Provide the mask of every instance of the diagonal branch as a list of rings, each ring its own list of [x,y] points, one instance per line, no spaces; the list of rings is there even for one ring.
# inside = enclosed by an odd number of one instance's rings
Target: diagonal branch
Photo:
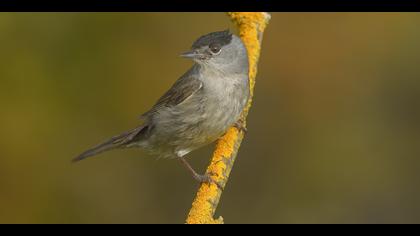
[[[231,20],[235,23],[239,30],[239,34],[245,45],[247,47],[250,67],[249,75],[250,83],[250,98],[241,118],[245,127],[247,116],[252,103],[253,93],[257,71],[257,63],[259,58],[263,32],[269,21],[270,17],[269,13],[241,13],[237,12],[235,13],[227,13]],[[224,188],[227,182],[244,135],[238,128],[231,127],[224,136],[219,139],[210,164],[207,169],[207,173],[211,175],[213,180],[220,186]],[[214,215],[216,210],[223,190],[219,188],[216,184],[202,184],[199,189],[193,203],[187,219],[185,223],[192,224],[218,224],[223,223],[223,218],[214,219]]]

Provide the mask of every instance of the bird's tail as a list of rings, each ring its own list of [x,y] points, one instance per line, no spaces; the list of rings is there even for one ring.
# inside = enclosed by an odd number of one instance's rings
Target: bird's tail
[[[137,139],[141,133],[145,130],[146,126],[140,126],[130,131],[129,131],[113,137],[107,141],[100,144],[84,152],[72,160],[72,162],[76,162],[84,159],[101,153],[110,150],[118,148],[123,148],[125,147],[132,142],[137,140]]]

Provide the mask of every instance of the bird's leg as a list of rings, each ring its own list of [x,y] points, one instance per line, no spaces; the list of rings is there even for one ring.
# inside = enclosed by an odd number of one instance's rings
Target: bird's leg
[[[238,130],[244,132],[242,133],[247,133],[247,128],[245,126],[243,118],[240,118],[233,126],[238,129]]]
[[[181,162],[192,175],[194,179],[201,183],[205,182],[206,183],[210,183],[211,181],[211,180],[210,176],[206,175],[207,174],[202,175],[198,174],[186,160],[185,158],[181,157],[179,157],[179,159]]]
[[[194,179],[198,181],[200,183],[209,183],[207,184],[213,183],[217,185],[218,187],[222,189],[222,187],[207,174],[207,173],[203,175],[198,174],[186,160],[186,159],[182,157],[178,157],[178,158],[181,162],[192,175]]]

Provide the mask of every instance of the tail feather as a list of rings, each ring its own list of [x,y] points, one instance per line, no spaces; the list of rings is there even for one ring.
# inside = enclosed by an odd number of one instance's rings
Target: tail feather
[[[92,156],[97,155],[103,152],[114,149],[118,148],[122,148],[124,147],[132,141],[144,130],[146,126],[140,126],[135,129],[113,137],[107,141],[100,144],[84,152],[72,160],[72,162],[76,162]]]

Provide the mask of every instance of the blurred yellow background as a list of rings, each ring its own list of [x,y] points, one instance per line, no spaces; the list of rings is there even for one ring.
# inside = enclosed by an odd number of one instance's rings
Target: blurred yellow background
[[[420,223],[420,29],[420,13],[274,13],[265,33],[253,106],[248,119],[248,131],[218,210],[227,223]],[[192,63],[178,57],[198,37],[209,32],[235,28],[224,13],[0,13],[0,223],[183,223],[198,186],[184,168],[175,160],[156,159],[139,150],[114,151],[72,165],[70,160],[84,150],[112,136],[139,125],[138,116],[147,110]],[[203,173],[213,150],[210,146],[189,154],[192,165]]]

